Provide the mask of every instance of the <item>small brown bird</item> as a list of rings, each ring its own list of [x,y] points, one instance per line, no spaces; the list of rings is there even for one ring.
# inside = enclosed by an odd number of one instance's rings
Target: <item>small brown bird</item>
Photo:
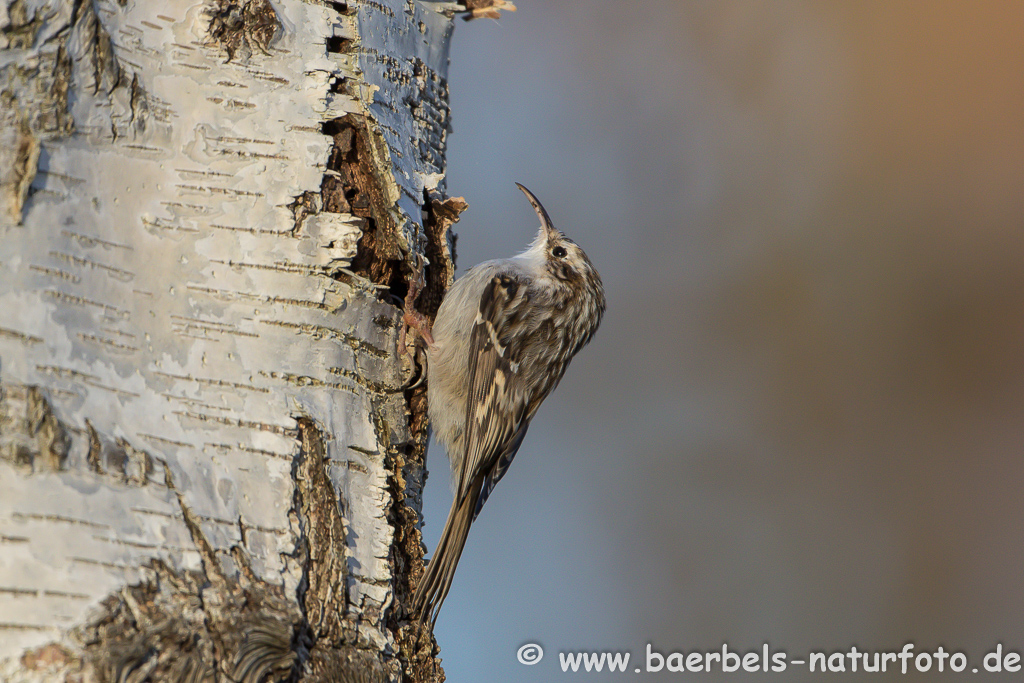
[[[429,615],[432,627],[449,589],[471,525],[492,490],[511,464],[541,403],[556,387],[574,355],[593,338],[606,306],[601,278],[582,249],[553,226],[547,212],[531,192],[517,183],[539,216],[542,226],[528,250],[512,258],[487,261],[472,268],[453,284],[440,306],[431,331],[424,335],[427,342],[428,413],[438,440],[446,447],[453,475],[454,500],[439,542],[413,597],[413,613],[419,613],[421,624]]]

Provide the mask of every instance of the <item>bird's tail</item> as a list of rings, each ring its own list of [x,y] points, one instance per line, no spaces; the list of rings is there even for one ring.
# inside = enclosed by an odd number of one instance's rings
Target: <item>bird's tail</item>
[[[462,554],[475,513],[480,492],[480,486],[471,486],[469,492],[460,500],[454,501],[439,542],[418,585],[412,601],[413,614],[418,613],[420,625],[429,617],[432,630],[441,606],[449,591],[457,565]]]

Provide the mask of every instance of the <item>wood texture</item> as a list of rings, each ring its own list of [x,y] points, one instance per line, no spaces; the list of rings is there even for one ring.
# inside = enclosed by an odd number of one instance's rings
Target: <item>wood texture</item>
[[[451,280],[453,244],[448,228],[466,205],[445,198],[444,163],[448,118],[446,76],[452,7],[416,0],[337,2],[196,0],[1,0],[0,5],[0,495],[0,680],[86,680],[338,680],[344,670],[381,680],[438,680],[433,639],[411,637],[400,604],[422,559],[418,512],[426,434],[422,391],[404,389],[414,368],[397,356],[398,309],[415,252],[432,258],[424,301],[436,302]]]

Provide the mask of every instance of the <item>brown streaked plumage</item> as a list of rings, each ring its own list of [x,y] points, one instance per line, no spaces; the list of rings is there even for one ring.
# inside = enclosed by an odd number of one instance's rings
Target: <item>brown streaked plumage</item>
[[[428,344],[428,412],[438,440],[445,446],[452,466],[455,499],[438,544],[413,597],[412,611],[419,614],[421,623],[429,616],[432,626],[448,592],[471,525],[486,500],[511,463],[541,402],[556,388],[573,356],[593,337],[606,307],[602,280],[582,249],[554,227],[545,209],[529,190],[517,184],[532,204],[542,223],[532,246],[516,257],[479,263],[453,284],[441,305],[431,331],[432,343]]]

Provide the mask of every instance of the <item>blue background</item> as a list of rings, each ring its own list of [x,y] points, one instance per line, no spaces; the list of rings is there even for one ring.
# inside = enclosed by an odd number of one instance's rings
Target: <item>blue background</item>
[[[811,650],[898,650],[912,640],[917,650],[965,650],[975,664],[998,642],[1022,650],[1024,366],[1024,4],[1013,2],[644,2],[520,0],[517,13],[456,26],[450,75],[454,133],[450,136],[448,190],[471,205],[457,226],[459,268],[522,251],[534,234],[537,220],[513,181],[532,188],[560,228],[585,248],[605,279],[609,308],[604,324],[536,418],[521,451],[474,526],[436,632],[449,681],[557,681],[559,650],[630,650],[639,659],[647,642],[661,652],[713,649],[759,650],[764,641],[797,657]],[[444,451],[432,444],[425,509],[427,546],[432,552],[451,501]],[[515,651],[526,642],[542,643],[548,655],[533,668],[517,664]],[[844,680],[937,680],[934,675],[845,675]],[[575,674],[596,681],[638,676],[630,674]],[[774,680],[811,680],[806,672],[790,670]]]

